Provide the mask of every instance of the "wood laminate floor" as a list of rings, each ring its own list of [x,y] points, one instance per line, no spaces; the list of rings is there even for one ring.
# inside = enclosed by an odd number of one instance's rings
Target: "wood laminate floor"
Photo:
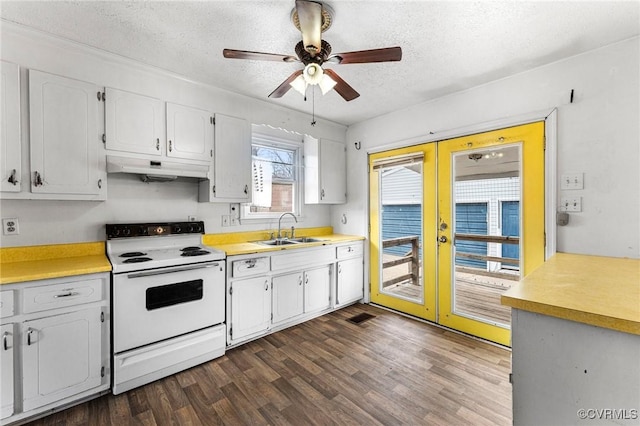
[[[510,351],[371,306],[357,304],[232,349],[220,358],[117,396],[107,395],[35,421],[35,425],[291,425],[511,425],[511,386],[508,381],[510,369]],[[376,316],[360,324],[352,324],[347,319],[364,312]]]

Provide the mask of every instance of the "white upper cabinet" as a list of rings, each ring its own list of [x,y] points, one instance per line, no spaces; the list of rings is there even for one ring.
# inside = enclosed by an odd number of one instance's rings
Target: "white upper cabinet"
[[[170,103],[166,103],[167,130],[167,156],[176,158],[196,160],[211,161],[213,154],[213,116],[207,111],[195,108]]]
[[[344,143],[323,139],[319,140],[306,135],[304,139],[304,161],[305,183],[305,204],[341,204],[346,202],[346,147]]]
[[[247,120],[215,113],[214,126],[214,167],[212,179],[207,180],[200,183],[199,200],[203,202],[251,202],[251,133],[250,126]]]
[[[20,127],[20,76],[19,67],[17,64],[1,61],[0,66],[1,73],[0,100],[0,191],[5,192],[20,192],[21,188],[21,150]]]
[[[106,88],[105,95],[106,148],[110,150],[157,156],[164,154],[162,148],[165,142],[165,136],[164,132],[165,126],[164,102],[157,99],[116,89]]]
[[[93,84],[36,71],[29,70],[30,145],[31,187],[32,193],[47,194],[66,194],[85,195],[89,198],[106,198],[106,172],[100,162],[99,155],[103,148],[99,126],[99,117],[102,110],[101,101],[97,99],[97,95],[103,89]]]

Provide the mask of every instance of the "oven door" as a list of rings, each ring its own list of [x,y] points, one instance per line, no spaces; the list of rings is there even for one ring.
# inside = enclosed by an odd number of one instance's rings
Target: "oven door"
[[[113,324],[114,352],[118,353],[224,322],[225,316],[225,261],[219,261],[144,271],[115,274],[113,278]]]

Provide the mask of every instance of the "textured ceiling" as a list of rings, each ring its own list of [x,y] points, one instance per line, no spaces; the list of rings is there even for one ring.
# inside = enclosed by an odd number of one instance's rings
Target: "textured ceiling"
[[[334,1],[326,1],[335,11],[333,24],[322,36],[332,45],[334,53],[401,45],[404,57],[401,62],[369,64],[329,65],[362,95],[347,103],[334,90],[323,96],[317,91],[315,98],[315,112],[317,116],[347,125],[481,84],[637,35],[640,31],[640,1],[553,2],[489,1]],[[267,95],[295,70],[301,68],[300,64],[223,59],[222,48],[290,54],[301,37],[289,19],[295,0],[269,1],[236,1],[169,2],[91,1],[0,1],[0,15],[2,19],[18,23],[180,74],[189,78],[311,114],[311,98],[307,102],[292,89],[281,99],[268,99]]]

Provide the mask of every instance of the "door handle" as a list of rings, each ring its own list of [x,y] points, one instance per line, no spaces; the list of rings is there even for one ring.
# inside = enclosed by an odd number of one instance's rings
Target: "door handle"
[[[447,237],[443,235],[444,236],[442,236],[437,240],[441,243],[446,243],[448,241]]]

